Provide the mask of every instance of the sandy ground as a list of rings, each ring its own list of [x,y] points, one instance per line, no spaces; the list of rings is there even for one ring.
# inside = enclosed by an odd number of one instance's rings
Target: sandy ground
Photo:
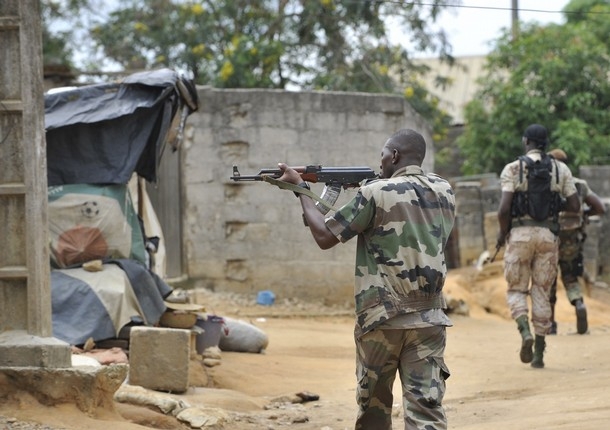
[[[558,335],[548,337],[544,369],[534,369],[519,361],[520,338],[514,321],[508,319],[504,298],[505,284],[498,267],[492,265],[481,273],[471,269],[452,271],[445,290],[450,296],[468,304],[469,315],[450,315],[455,325],[448,329],[446,360],[452,374],[448,381],[445,403],[450,429],[461,430],[496,429],[606,429],[610,420],[610,397],[607,386],[610,380],[610,295],[605,289],[593,288],[586,299],[589,316],[589,334],[576,335],[574,314],[561,289],[557,305]],[[267,307],[206,295],[205,299],[214,313],[250,321],[269,335],[269,348],[262,354],[222,352],[222,365],[206,369],[210,380],[208,387],[194,388],[182,396],[189,403],[224,409],[229,414],[231,422],[219,428],[234,430],[265,430],[289,428],[305,430],[340,430],[352,428],[356,411],[355,394],[353,323],[350,310],[277,304]],[[0,405],[0,429],[98,429],[131,430],[149,428],[188,428],[174,419],[141,407],[117,403],[115,410],[97,417],[87,417],[70,405],[43,407],[26,394]],[[319,400],[298,404],[273,403],[272,399],[305,391],[319,395]],[[403,429],[399,385],[395,385],[394,429]],[[44,423],[44,427],[22,427],[23,422]],[[9,424],[6,417],[14,418]]]

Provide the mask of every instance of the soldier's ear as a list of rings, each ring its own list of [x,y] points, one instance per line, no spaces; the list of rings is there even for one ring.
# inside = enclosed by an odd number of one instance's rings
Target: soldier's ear
[[[400,157],[400,153],[397,149],[393,149],[392,154],[392,164],[396,164],[399,161]]]

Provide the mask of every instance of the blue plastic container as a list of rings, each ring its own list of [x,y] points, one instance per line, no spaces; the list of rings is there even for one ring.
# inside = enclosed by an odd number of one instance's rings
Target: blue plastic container
[[[263,305],[266,306],[270,306],[274,304],[275,299],[275,295],[272,291],[266,290],[258,292],[257,299],[257,304]]]

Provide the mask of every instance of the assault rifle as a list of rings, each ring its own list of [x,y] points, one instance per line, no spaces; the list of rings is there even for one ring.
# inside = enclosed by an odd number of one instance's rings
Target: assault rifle
[[[378,174],[368,167],[324,167],[320,165],[310,165],[306,166],[291,167],[297,171],[305,182],[318,183],[324,183],[325,187],[320,197],[303,188],[277,180],[282,175],[282,171],[278,168],[273,169],[269,168],[260,170],[257,175],[241,175],[237,166],[233,166],[233,175],[229,178],[235,181],[266,181],[284,189],[289,189],[299,193],[305,194],[315,199],[317,208],[324,214],[333,209],[333,205],[336,201],[342,189],[353,188],[359,187],[363,181],[379,178]]]

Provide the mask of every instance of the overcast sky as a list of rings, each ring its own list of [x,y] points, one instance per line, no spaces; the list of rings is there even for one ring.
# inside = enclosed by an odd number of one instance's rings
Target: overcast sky
[[[449,36],[453,49],[453,56],[482,55],[487,54],[490,50],[488,42],[497,39],[502,28],[511,28],[512,0],[462,0],[462,6],[449,8],[441,14],[438,23],[446,32]],[[551,23],[564,23],[563,16],[560,11],[568,4],[570,0],[518,0],[519,18],[521,22],[528,22],[535,21],[542,24]]]

